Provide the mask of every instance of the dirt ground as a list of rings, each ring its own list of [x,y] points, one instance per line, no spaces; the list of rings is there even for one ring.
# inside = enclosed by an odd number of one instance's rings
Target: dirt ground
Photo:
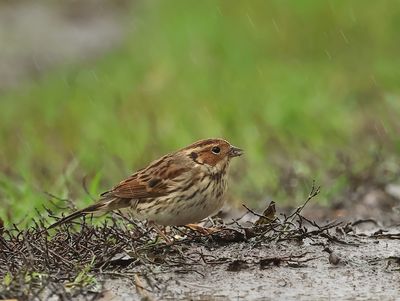
[[[82,300],[92,299],[105,301],[112,300],[290,300],[398,300],[400,291],[400,228],[392,228],[383,231],[367,220],[354,227],[355,235],[348,236],[339,234],[336,242],[322,237],[305,239],[301,242],[295,241],[257,243],[253,240],[223,244],[217,242],[205,245],[193,243],[179,250],[186,261],[182,262],[177,257],[161,264],[152,264],[140,265],[119,271],[104,273],[99,282],[100,288],[94,289],[92,293],[86,292],[84,296],[74,296]],[[60,295],[55,295],[48,300],[60,300]],[[338,232],[336,227],[330,232]],[[327,252],[327,245],[331,253]]]
[[[163,268],[152,267],[152,274],[147,282],[143,279],[145,290],[138,291],[132,279],[104,279],[105,293],[99,300],[141,300],[145,295],[150,300],[309,300],[398,300],[400,291],[399,254],[399,240],[365,238],[367,239],[348,239],[349,245],[335,244],[330,246],[341,260],[338,265],[329,263],[329,254],[323,251],[323,241],[308,240],[301,244],[288,243],[280,244],[267,244],[253,248],[247,243],[236,243],[232,245],[213,248],[193,247],[187,251],[186,256],[196,256],[200,253],[216,262],[210,264],[202,263],[191,266]],[[291,256],[308,253],[294,262],[277,265],[269,264],[263,265],[263,260],[274,257]],[[144,272],[138,267],[137,272]],[[311,260],[302,264],[303,260]]]

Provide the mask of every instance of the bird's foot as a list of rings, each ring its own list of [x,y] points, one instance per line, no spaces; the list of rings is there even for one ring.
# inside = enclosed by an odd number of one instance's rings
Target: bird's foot
[[[214,227],[210,228],[205,227],[201,226],[198,224],[188,224],[184,227],[191,229],[191,230],[199,233],[205,235],[210,235],[215,233],[221,231],[221,229],[215,228]]]
[[[165,241],[167,245],[172,245],[173,243],[173,242],[165,233],[165,231],[164,231],[158,227],[158,225],[152,222],[149,222],[149,223],[161,238]]]

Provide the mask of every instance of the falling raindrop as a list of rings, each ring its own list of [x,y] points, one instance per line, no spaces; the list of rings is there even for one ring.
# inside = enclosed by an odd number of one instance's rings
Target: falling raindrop
[[[247,13],[246,15],[249,22],[253,29],[257,28],[256,27],[255,24],[252,19],[250,15]]]
[[[276,33],[280,33],[280,30],[278,25],[275,19],[272,19],[272,21],[276,31],[278,32]]]
[[[99,79],[97,73],[95,71],[91,70],[91,74],[95,80],[95,81],[99,81]]]
[[[330,61],[331,59],[332,61],[332,57],[330,53],[327,49],[323,50],[325,51],[325,53]]]
[[[343,30],[340,30],[340,33],[344,40],[346,44],[350,44],[348,39],[344,33]]]

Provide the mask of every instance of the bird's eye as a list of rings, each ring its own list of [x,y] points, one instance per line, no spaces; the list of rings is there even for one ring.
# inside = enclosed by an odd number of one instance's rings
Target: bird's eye
[[[212,153],[217,154],[221,153],[220,152],[220,148],[217,146],[216,146],[211,149]]]

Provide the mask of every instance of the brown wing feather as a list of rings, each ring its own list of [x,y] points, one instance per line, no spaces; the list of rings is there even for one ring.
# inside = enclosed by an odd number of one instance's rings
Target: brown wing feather
[[[143,199],[159,197],[167,194],[173,182],[172,180],[185,172],[189,171],[190,167],[185,165],[181,160],[178,165],[171,156],[165,156],[160,159],[152,163],[145,169],[139,171],[121,182],[110,190],[102,194],[102,196],[109,197],[114,197],[132,199]]]
[[[166,181],[158,177],[154,177],[147,181],[141,181],[137,178],[132,178],[132,177],[123,181],[116,186],[111,190],[101,195],[104,196],[110,196],[122,198],[137,199],[152,198],[164,195],[166,193],[167,189]],[[156,185],[152,185],[152,183],[156,183]]]

